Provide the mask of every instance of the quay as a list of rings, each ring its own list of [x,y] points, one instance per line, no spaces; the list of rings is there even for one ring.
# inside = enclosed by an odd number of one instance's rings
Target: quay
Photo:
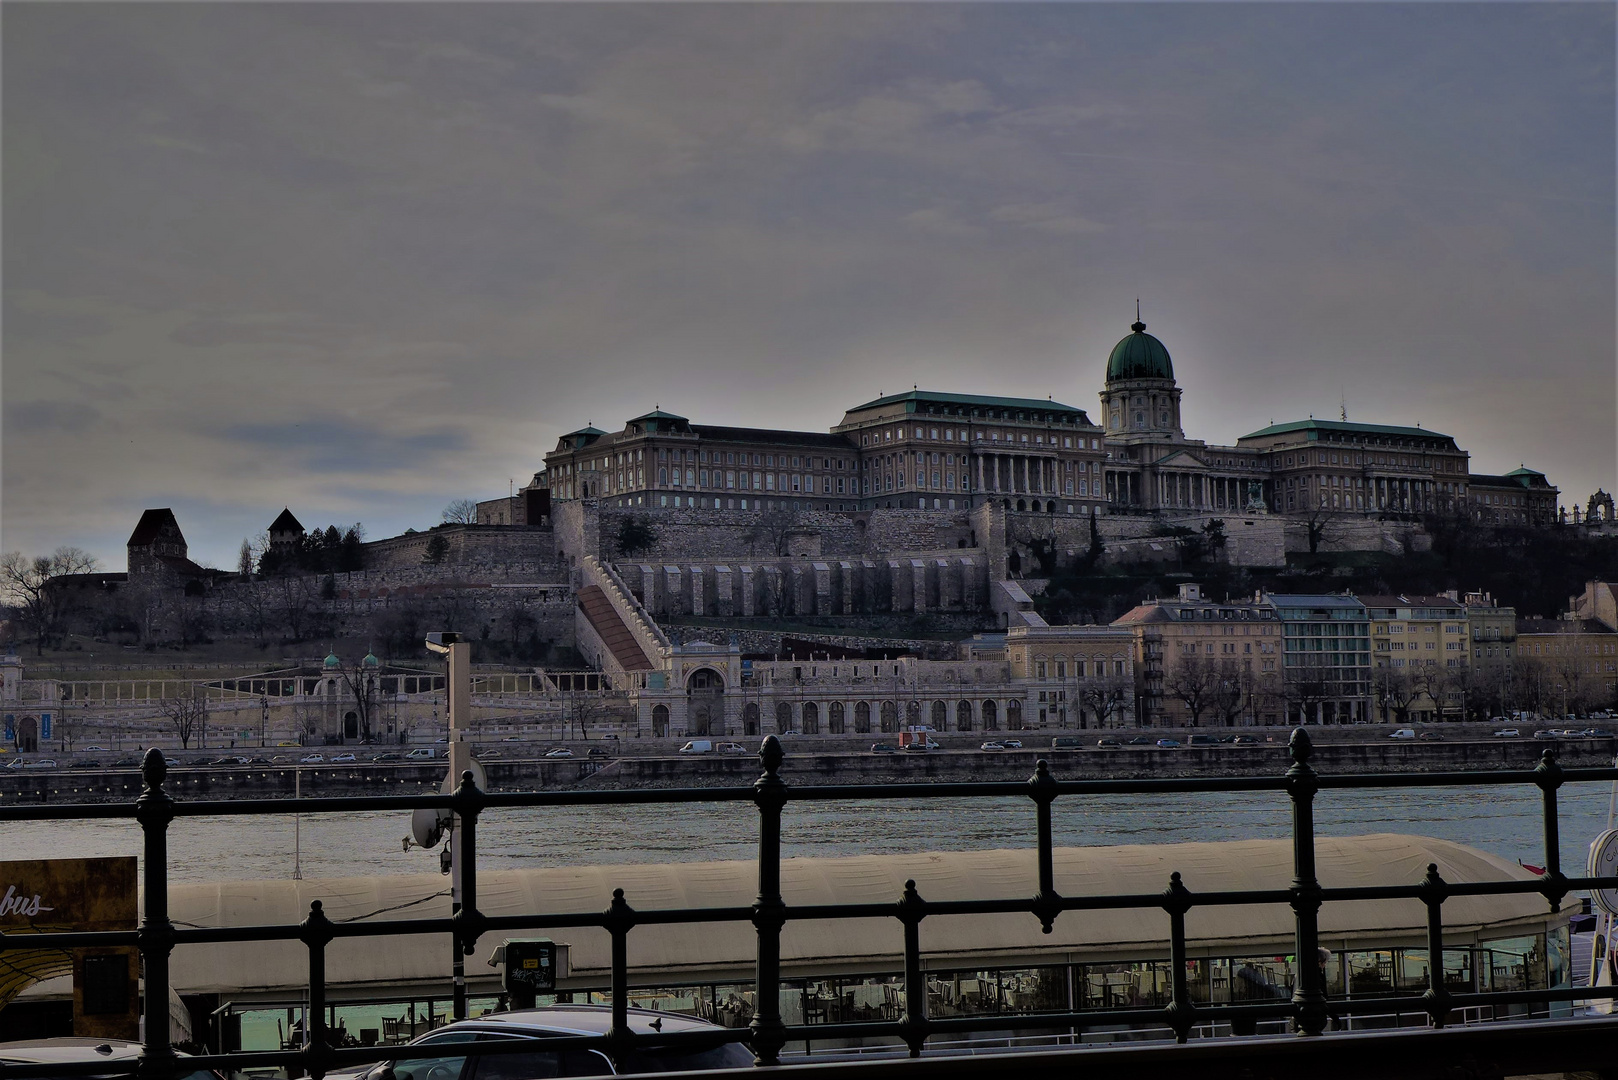
[[[977,742],[935,752],[871,753],[869,738],[832,745],[818,739],[794,745],[781,773],[790,780],[828,784],[940,781],[1002,781],[1025,778],[1042,757],[1057,777],[1076,779],[1130,779],[1270,775],[1287,763],[1285,742],[1187,746],[1188,733],[1173,732],[1181,747],[1123,746],[1101,749],[1094,744],[1103,733],[1088,732],[1083,749],[1052,749],[1047,733],[1025,733],[1024,748],[986,754],[976,749]],[[474,750],[493,791],[578,789],[627,790],[695,785],[747,785],[757,776],[756,759],[750,754],[678,754],[678,741],[662,740],[663,746],[593,757],[586,749],[615,743],[571,743],[575,757],[546,758],[541,750],[513,750],[509,744],[491,744],[505,756],[485,760]],[[436,790],[444,775],[445,761],[294,764],[304,750],[278,748],[279,763],[222,766],[184,765],[171,769],[169,786],[192,797],[289,797],[299,790],[311,794],[353,794]],[[1530,769],[1538,762],[1546,744],[1529,739],[1454,738],[1444,741],[1339,738],[1315,744],[1320,767],[1339,774]],[[136,797],[142,788],[138,768],[0,770],[0,801],[89,801]],[[1601,767],[1613,761],[1614,739],[1589,738],[1557,741],[1558,759],[1571,767]],[[358,747],[356,757],[369,757],[377,748]],[[1105,733],[1122,744],[1132,733]],[[198,760],[204,753],[175,751],[187,759]],[[270,754],[250,748],[229,753]]]

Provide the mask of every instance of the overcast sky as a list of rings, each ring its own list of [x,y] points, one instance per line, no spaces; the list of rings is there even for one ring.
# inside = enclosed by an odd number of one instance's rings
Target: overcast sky
[[[609,430],[656,404],[700,422],[825,430],[852,404],[904,388],[1056,398],[1098,415],[1105,357],[1142,304],[1145,321],[1173,354],[1188,436],[1219,442],[1307,415],[1426,426],[1455,435],[1480,473],[1537,467],[1572,501],[1615,486],[1614,9],[1610,4],[1065,5],[9,4],[3,10],[3,549],[88,548],[115,570],[142,507],[173,506],[197,560],[223,566],[287,504],[307,526],[362,521],[373,538],[433,524],[452,497],[495,498],[534,474],[559,434],[590,421]]]

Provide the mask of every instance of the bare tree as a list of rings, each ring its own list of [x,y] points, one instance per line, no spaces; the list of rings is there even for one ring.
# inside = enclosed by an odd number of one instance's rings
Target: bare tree
[[[574,691],[569,695],[570,707],[570,726],[577,729],[580,738],[588,740],[590,726],[603,718],[608,710],[600,692]]]
[[[17,551],[0,555],[0,595],[16,610],[19,621],[34,638],[37,654],[42,655],[45,647],[63,633],[66,620],[77,600],[72,590],[63,587],[65,576],[93,572],[97,566],[95,558],[78,547],[62,546],[48,556],[27,557]]]
[[[469,498],[459,498],[452,501],[445,506],[442,515],[442,522],[448,524],[478,524],[478,511],[476,501]]]
[[[1372,677],[1372,687],[1385,722],[1389,722],[1389,711],[1393,712],[1391,722],[1402,724],[1406,722],[1411,707],[1424,691],[1425,684],[1406,669],[1386,666],[1376,668]]]
[[[1099,727],[1106,728],[1110,726],[1113,719],[1134,694],[1134,681],[1127,676],[1119,675],[1104,675],[1081,681],[1077,695],[1081,704],[1095,715]]]
[[[761,549],[772,555],[787,556],[787,541],[789,536],[799,524],[799,513],[785,508],[762,511],[747,535],[749,549],[756,552]]]
[[[241,543],[238,554],[237,574],[243,581],[252,579],[256,562],[250,541],[244,537]]]
[[[199,745],[205,741],[205,732],[208,716],[208,704],[205,687],[197,683],[188,688],[162,698],[157,706],[181,742],[182,748],[188,747],[190,739],[195,735],[199,738]]]
[[[1199,727],[1202,714],[1215,705],[1225,678],[1219,667],[1211,660],[1199,655],[1183,656],[1165,675],[1163,682],[1165,691],[1183,703],[1190,714],[1190,727]]]
[[[1338,687],[1330,668],[1311,654],[1299,655],[1297,662],[1284,667],[1283,696],[1288,705],[1289,719],[1291,706],[1298,706],[1300,721],[1309,724],[1312,716],[1318,713],[1321,706],[1336,699]]]
[[[299,575],[283,575],[274,579],[274,604],[286,630],[290,641],[296,642],[304,639],[304,634],[315,613],[315,599],[309,578]]]
[[[1239,668],[1235,662],[1227,660],[1219,665],[1219,680],[1213,692],[1210,704],[1217,718],[1224,727],[1234,726],[1245,712],[1249,711],[1251,705],[1250,692],[1254,687],[1250,669],[1245,671]]]
[[[373,741],[374,722],[380,714],[381,675],[379,668],[340,661],[337,673],[347,693],[347,698],[353,705],[362,742],[369,743]]]

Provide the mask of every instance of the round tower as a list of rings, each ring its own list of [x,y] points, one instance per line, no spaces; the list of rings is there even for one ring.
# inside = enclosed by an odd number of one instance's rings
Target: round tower
[[[1180,390],[1176,384],[1169,352],[1156,337],[1146,333],[1137,313],[1137,321],[1131,325],[1132,333],[1119,341],[1111,351],[1107,364],[1105,388],[1101,395],[1103,421],[1108,437],[1115,438],[1137,435],[1183,439],[1180,409]]]

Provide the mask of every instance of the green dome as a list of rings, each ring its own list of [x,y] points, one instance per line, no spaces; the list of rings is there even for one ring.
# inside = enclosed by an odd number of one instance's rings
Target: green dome
[[[1116,380],[1145,379],[1173,380],[1174,376],[1169,353],[1157,338],[1145,333],[1145,323],[1138,321],[1131,326],[1133,333],[1118,342],[1111,352],[1107,367],[1106,379],[1109,383]]]
[[[366,668],[378,668],[380,665],[379,659],[372,653],[368,653],[362,660],[362,666]]]
[[[324,670],[334,670],[340,668],[341,662],[334,652],[328,654],[323,663]]]

